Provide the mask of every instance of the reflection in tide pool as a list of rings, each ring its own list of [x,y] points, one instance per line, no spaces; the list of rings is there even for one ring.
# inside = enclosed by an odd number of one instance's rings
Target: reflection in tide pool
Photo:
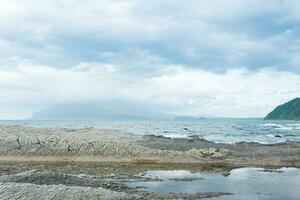
[[[130,186],[142,186],[147,188],[147,190],[164,194],[171,192],[182,193],[209,192],[224,192],[235,193],[231,196],[223,196],[215,199],[237,199],[249,199],[253,200],[257,199],[288,200],[299,200],[300,194],[300,169],[292,168],[284,168],[274,171],[268,171],[258,168],[242,168],[238,169],[235,169],[231,171],[230,175],[225,175],[221,173],[209,173],[203,172],[197,173],[193,173],[184,170],[164,171],[149,171],[141,176],[157,179],[164,180],[162,181],[136,182],[126,183]]]

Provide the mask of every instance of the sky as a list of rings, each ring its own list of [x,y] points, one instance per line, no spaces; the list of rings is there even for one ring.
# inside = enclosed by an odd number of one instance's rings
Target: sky
[[[225,117],[262,117],[279,104],[300,96],[300,0],[212,0],[208,1],[200,0],[150,0],[81,0],[0,0],[0,119],[21,119],[30,117],[32,113],[58,104],[105,101],[119,101],[134,102],[154,107],[163,112],[184,115],[195,115],[206,114]]]

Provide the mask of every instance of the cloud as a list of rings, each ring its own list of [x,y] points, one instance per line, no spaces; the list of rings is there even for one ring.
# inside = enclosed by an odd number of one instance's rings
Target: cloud
[[[0,12],[0,105],[2,116],[11,116],[24,117],[35,111],[53,104],[71,101],[87,101],[103,99],[114,99],[135,100],[148,104],[154,104],[167,112],[190,113],[204,113],[225,116],[262,116],[278,104],[299,95],[300,52],[300,5],[298,0],[267,0],[263,2],[259,0],[238,0],[218,1],[193,0],[186,2],[175,0],[158,1],[134,0],[87,0],[83,2],[76,0],[16,1],[2,0]]]
[[[156,106],[165,112],[181,114],[192,114],[207,113],[220,116],[236,117],[241,116],[263,116],[276,105],[296,96],[300,91],[300,75],[288,72],[281,72],[270,69],[265,69],[254,72],[244,69],[232,69],[223,74],[197,69],[190,69],[177,65],[164,66],[159,73],[144,77],[132,75],[131,73],[124,73],[121,66],[102,63],[82,63],[69,69],[59,69],[54,67],[34,64],[26,60],[16,60],[2,61],[3,68],[0,68],[0,108],[17,105],[26,108],[32,112],[49,106],[55,104],[93,101],[114,100],[133,101],[148,105]],[[16,113],[17,117],[27,116],[29,111],[25,113]]]
[[[122,1],[116,0],[89,0],[84,3],[75,0],[63,1],[59,0],[37,1],[28,2],[24,0],[14,1],[5,0],[1,3],[0,22],[0,38],[10,42],[15,54],[22,57],[62,68],[70,67],[82,62],[103,62],[102,54],[109,52],[120,55],[124,55],[130,50],[149,52],[156,57],[160,57],[170,64],[178,64],[193,68],[199,68],[219,72],[225,72],[231,68],[241,67],[250,70],[257,70],[262,68],[269,67],[284,71],[300,73],[296,55],[300,48],[299,31],[300,20],[299,11],[299,2],[295,0],[282,1],[278,0],[269,0],[262,2],[258,0],[231,0],[224,2],[214,0],[209,2],[192,0],[188,3],[180,1],[162,1],[126,0]],[[120,62],[127,62],[126,58],[119,58]]]

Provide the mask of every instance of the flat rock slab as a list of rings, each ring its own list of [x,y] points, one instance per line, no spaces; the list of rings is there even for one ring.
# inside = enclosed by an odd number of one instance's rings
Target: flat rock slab
[[[0,200],[10,200],[14,199],[23,200],[32,200],[36,199],[51,200],[71,200],[94,199],[103,199],[103,200],[107,199],[116,200],[121,199],[130,199],[129,196],[122,192],[116,192],[101,188],[84,187],[72,186],[73,187],[62,185],[38,185],[27,183],[0,183]]]
[[[109,130],[92,128],[70,129],[66,128],[36,128],[24,126],[8,126],[0,125],[0,161],[69,161],[92,162],[127,162],[143,164],[170,163],[185,163],[212,164],[236,166],[246,165],[247,166],[271,166],[300,167],[300,142],[288,142],[277,144],[264,144],[243,142],[234,144],[223,144],[210,142],[199,138],[178,139],[147,135],[136,135],[113,130]]]
[[[216,192],[192,193],[169,193],[165,195],[147,191],[140,188],[130,187],[123,183],[124,177],[119,177],[111,178],[98,176],[80,175],[68,174],[49,171],[40,171],[32,170],[14,174],[0,175],[0,200],[12,200],[16,199],[20,200],[37,200],[35,199],[56,200],[73,199],[77,200],[90,199],[94,200],[101,199],[132,199],[130,200],[139,199],[200,199],[212,197],[217,197],[225,195],[232,195],[232,193]],[[142,177],[127,177],[127,179],[134,179],[140,181]]]
[[[59,160],[80,161],[103,161],[152,163],[161,162],[200,162],[204,160],[225,158],[230,151],[224,149],[208,148],[195,148],[184,151],[178,150],[163,150],[149,147],[137,143],[144,137],[127,133],[123,133],[112,130],[104,130],[93,128],[72,129],[60,128],[37,128],[21,126],[0,126],[0,159],[5,160],[12,160],[18,158],[18,160],[26,159],[29,160],[44,160],[55,161]]]

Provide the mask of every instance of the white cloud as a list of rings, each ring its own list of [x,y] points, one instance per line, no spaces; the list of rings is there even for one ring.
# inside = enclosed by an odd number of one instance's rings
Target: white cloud
[[[262,2],[258,0],[237,0],[219,1],[193,0],[189,1],[169,0],[162,1],[158,0],[147,1],[143,0],[88,0],[84,1],[74,0],[0,0],[0,118],[28,116],[32,112],[56,103],[75,101],[82,101],[118,98],[156,104],[158,106],[174,106],[174,112],[189,113],[204,113],[225,116],[263,116],[277,104],[299,95],[300,86],[299,63],[300,40],[299,36],[300,12],[299,0],[269,0]]]
[[[188,69],[181,66],[166,66],[157,74],[151,77],[139,77],[133,76],[120,70],[118,66],[100,63],[83,63],[68,69],[59,69],[49,66],[38,65],[22,60],[15,60],[8,63],[13,67],[8,67],[0,68],[0,107],[2,110],[8,105],[17,105],[21,104],[33,106],[32,111],[57,103],[91,101],[107,99],[120,99],[137,101],[142,103],[153,104],[163,109],[166,106],[174,108],[174,112],[185,114],[195,114],[206,113],[221,116],[243,117],[252,116],[263,116],[276,105],[294,97],[299,96],[300,92],[300,75],[287,72],[280,72],[269,69],[265,69],[255,72],[239,69],[230,70],[223,74],[219,74],[203,70],[192,69]],[[7,65],[3,60],[2,65]],[[18,112],[14,114],[18,117]]]
[[[230,70],[223,74],[218,74],[202,70],[193,70],[180,67],[170,67],[171,72],[162,73],[162,76],[144,80],[136,86],[138,91],[140,87],[144,93],[140,95],[159,102],[166,104],[172,103],[176,105],[184,107],[185,112],[202,113],[206,113],[224,116],[263,116],[277,105],[294,97],[299,96],[300,92],[300,76],[292,73],[285,73],[267,69],[263,69],[256,72],[251,72],[246,70],[236,69]],[[190,104],[191,100],[194,103]]]

